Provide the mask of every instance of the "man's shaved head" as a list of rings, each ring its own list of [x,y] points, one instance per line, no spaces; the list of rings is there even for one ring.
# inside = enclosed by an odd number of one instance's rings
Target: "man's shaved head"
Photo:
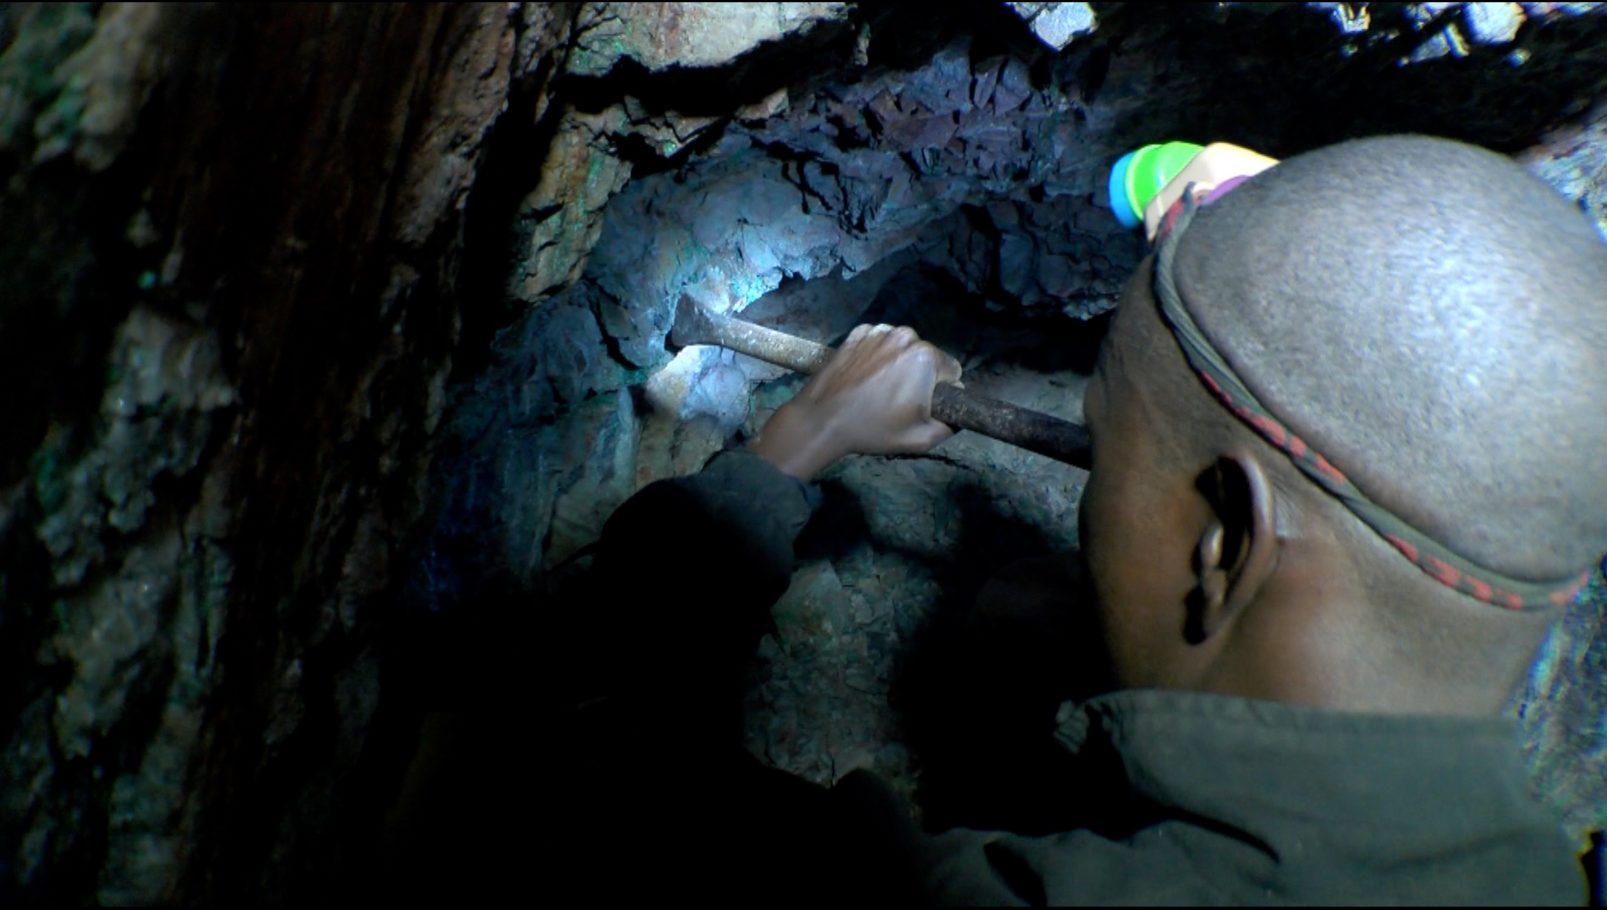
[[[1599,465],[1607,440],[1607,249],[1579,211],[1505,157],[1457,142],[1403,135],[1357,140],[1298,156],[1256,177],[1199,212],[1180,244],[1175,272],[1180,292],[1201,329],[1267,407],[1353,479],[1370,497],[1466,559],[1519,579],[1547,582],[1580,573],[1607,548],[1607,473]]]
[[[1197,210],[1157,265],[1146,259],[1118,309],[1084,404],[1095,447],[1081,514],[1083,546],[1116,679],[1120,685],[1179,687],[1362,710],[1479,714],[1497,710],[1558,610],[1509,611],[1513,598],[1489,597],[1487,580],[1563,592],[1607,550],[1607,473],[1596,465],[1607,439],[1607,249],[1580,212],[1508,159],[1474,147],[1427,137],[1384,137],[1347,142],[1285,160]],[[1340,471],[1402,537],[1386,543],[1376,513],[1366,521],[1312,476]],[[1198,373],[1202,358],[1283,427],[1274,433],[1249,427],[1254,408],[1229,410],[1223,385]],[[1465,565],[1454,590],[1429,560],[1413,562],[1409,538]],[[1549,597],[1524,595],[1545,608]]]

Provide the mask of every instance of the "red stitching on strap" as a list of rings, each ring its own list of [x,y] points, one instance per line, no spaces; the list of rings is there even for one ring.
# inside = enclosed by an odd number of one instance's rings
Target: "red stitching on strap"
[[[1331,464],[1319,453],[1314,453],[1314,463],[1317,469],[1334,480],[1339,483],[1345,484],[1349,483],[1348,479],[1345,474]]]
[[[1457,569],[1434,557],[1430,556],[1424,558],[1424,565],[1429,569],[1429,573],[1446,585],[1453,587],[1457,587],[1462,574]]]
[[[1284,428],[1271,418],[1264,415],[1253,414],[1249,416],[1252,424],[1280,448],[1286,448],[1286,434]]]
[[[1405,540],[1395,535],[1385,535],[1387,540],[1408,559],[1414,563],[1418,563],[1418,553],[1417,548]]]

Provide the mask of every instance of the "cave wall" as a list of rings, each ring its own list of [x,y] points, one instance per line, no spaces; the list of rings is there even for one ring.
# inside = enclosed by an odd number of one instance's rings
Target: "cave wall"
[[[372,611],[392,577],[400,537],[421,509],[428,437],[439,422],[458,320],[454,286],[463,244],[462,208],[480,163],[482,140],[505,104],[515,69],[548,52],[547,8],[440,7],[14,4],[0,11],[1,258],[8,285],[0,312],[0,383],[9,427],[0,442],[1,688],[0,899],[63,903],[284,899],[297,875],[313,880],[342,857],[323,853],[340,798],[336,785],[354,773],[378,698]]]
[[[33,902],[288,901],[325,893],[367,862],[383,816],[415,780],[414,748],[432,705],[475,694],[461,665],[433,660],[432,636],[445,630],[476,660],[467,622],[510,594],[539,620],[542,587],[575,564],[613,506],[651,479],[691,470],[726,441],[753,432],[799,382],[753,361],[702,348],[675,354],[662,341],[682,292],[824,340],[868,316],[911,322],[961,356],[975,386],[1073,418],[1099,319],[1143,250],[1100,209],[1104,168],[1130,146],[1170,137],[1227,138],[1281,156],[1350,136],[1406,130],[1452,135],[1515,154],[1607,226],[1607,76],[1604,16],[1569,4],[1500,4],[1505,20],[1455,4],[971,5],[948,11],[809,4],[479,4],[418,7],[18,4],[0,9],[0,265],[9,279],[0,308],[0,675],[0,900]],[[827,476],[828,503],[755,679],[750,745],[774,763],[822,780],[862,763],[916,791],[918,731],[886,708],[910,643],[1013,557],[1072,545],[1079,472],[985,440],[957,437],[929,459],[849,459]],[[1586,681],[1607,663],[1599,578],[1538,664],[1523,715],[1539,788],[1580,830],[1603,822],[1601,703]]]

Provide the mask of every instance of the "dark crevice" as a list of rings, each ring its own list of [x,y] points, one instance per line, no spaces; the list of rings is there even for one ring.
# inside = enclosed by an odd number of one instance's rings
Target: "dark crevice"
[[[616,307],[620,305],[619,301],[615,300],[604,290],[593,284],[587,298],[588,305],[609,357],[626,370],[636,370],[640,365],[633,362],[631,358],[624,352],[619,339],[608,330],[602,312],[603,298],[608,298]]]
[[[509,294],[510,263],[519,261],[534,226],[554,214],[558,207],[520,213],[521,203],[539,182],[544,158],[561,121],[563,106],[559,99],[548,98],[546,111],[539,121],[534,115],[551,78],[552,58],[542,58],[536,72],[516,81],[510,88],[506,109],[485,136],[480,169],[464,209],[463,250],[455,294],[462,320],[461,333],[453,358],[452,382],[460,382],[482,371],[492,353],[491,342],[497,332],[515,318],[522,304]]]

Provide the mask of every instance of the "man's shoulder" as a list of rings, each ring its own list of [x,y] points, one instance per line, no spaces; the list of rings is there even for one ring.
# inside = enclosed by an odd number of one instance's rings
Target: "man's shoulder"
[[[1528,798],[1514,727],[1502,718],[1403,717],[1333,711],[1191,692],[1129,690],[1093,698],[1063,715],[1061,738],[1078,756],[1091,826],[1041,838],[971,831],[945,834],[943,860],[934,863],[935,887],[975,891],[1001,887],[1029,903],[1041,894],[1049,902],[1460,902],[1578,903],[1584,896],[1583,878],[1557,823]]]

